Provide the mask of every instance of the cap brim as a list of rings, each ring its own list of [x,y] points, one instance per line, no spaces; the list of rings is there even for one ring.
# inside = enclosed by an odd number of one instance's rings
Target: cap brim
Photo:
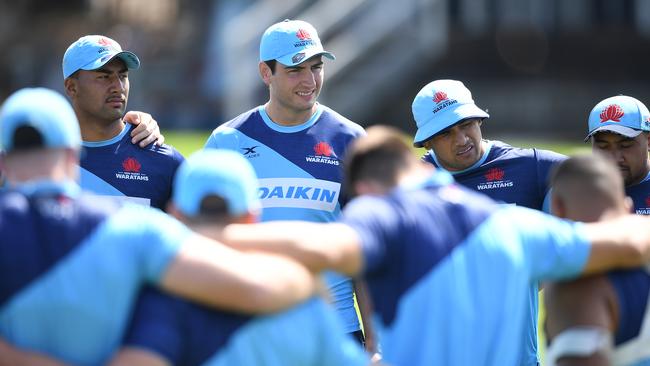
[[[633,129],[625,126],[613,124],[607,124],[609,125],[604,125],[597,128],[592,131],[585,137],[584,142],[588,141],[593,135],[599,132],[610,132],[614,133],[630,138],[635,138],[643,132],[642,130]]]
[[[321,55],[326,57],[332,60],[335,60],[335,56],[330,52],[317,49],[309,51],[301,50],[301,51],[289,54],[276,59],[277,61],[286,66],[295,66],[300,64],[315,56]]]
[[[475,104],[464,104],[454,108],[443,112],[439,115],[431,115],[431,118],[422,125],[416,132],[413,145],[416,147],[423,147],[423,142],[433,137],[442,131],[468,118],[489,118],[489,114],[476,106]],[[447,119],[448,123],[435,123],[435,121],[439,121]]]
[[[106,55],[101,58],[94,61],[80,68],[82,70],[90,71],[95,70],[103,66],[108,63],[112,60],[117,57],[124,61],[128,69],[138,69],[140,66],[140,61],[138,57],[133,53],[129,51],[123,51],[110,54]]]

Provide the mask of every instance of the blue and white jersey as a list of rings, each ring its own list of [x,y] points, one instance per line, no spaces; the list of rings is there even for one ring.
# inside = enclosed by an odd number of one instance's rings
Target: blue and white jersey
[[[147,288],[140,296],[123,345],[144,349],[158,354],[174,365],[196,366],[200,365],[221,366],[274,366],[297,365],[341,366],[368,365],[370,361],[358,344],[341,329],[340,321],[331,308],[320,299],[314,298],[285,311],[273,315],[253,317],[213,310],[166,295],[152,288]]]
[[[80,190],[76,184],[40,183],[20,188],[23,193],[8,189],[0,194],[0,335],[18,347],[51,355],[70,364],[91,365],[104,365],[120,344],[134,303],[141,286],[146,283],[156,284],[184,241],[192,235],[189,229],[158,210],[136,205],[117,206],[113,200],[77,194]]]
[[[132,126],[128,123],[120,134],[109,140],[98,142],[82,142],[83,146],[80,163],[80,183],[83,189],[101,195],[117,197],[132,202],[151,206],[164,210],[167,203],[171,196],[173,177],[180,163],[184,160],[182,155],[174,148],[168,145],[156,146],[152,144],[144,148],[131,143],[130,133]]]
[[[615,290],[618,302],[618,326],[615,333],[615,348],[612,361],[614,365],[637,366],[650,366],[650,307],[648,303],[650,299],[650,269],[640,268],[634,270],[616,271],[608,273],[607,277]]]
[[[526,335],[529,318],[528,308],[530,286],[538,281],[576,276],[585,266],[590,250],[590,245],[578,224],[560,220],[535,210],[513,206],[499,205],[482,195],[452,183],[452,177],[446,172],[436,171],[421,188],[397,188],[385,197],[361,197],[348,204],[343,214],[343,222],[351,226],[359,235],[365,260],[364,274],[373,300],[376,324],[386,363],[397,365],[518,365],[524,351],[520,342]]]
[[[641,182],[630,186],[625,187],[626,195],[630,197],[633,201],[635,213],[643,215],[650,215],[650,172]]]
[[[249,159],[259,179],[261,200],[263,208],[262,221],[279,220],[300,220],[316,222],[328,222],[336,220],[346,199],[342,186],[342,163],[349,145],[355,139],[365,134],[363,128],[325,106],[319,105],[317,112],[306,122],[300,125],[288,127],[276,124],[269,117],[262,106],[253,109],[216,128],[206,142],[205,148],[225,148],[239,152]],[[360,329],[352,296],[353,290],[351,281],[347,278],[334,273],[326,273],[326,280],[332,295],[335,307],[342,317],[346,332],[353,332]]]
[[[545,150],[513,147],[500,141],[487,141],[487,148],[483,156],[472,166],[462,171],[451,172],[457,182],[466,187],[485,194],[494,200],[534,209],[542,210],[549,188],[549,177],[552,167],[567,158],[564,155]],[[441,168],[434,153],[431,149],[423,156],[423,160]]]
[[[564,160],[566,156],[546,150],[517,148],[499,141],[487,141],[487,147],[483,156],[472,166],[462,171],[451,172],[456,182],[470,189],[480,192],[497,201],[549,212],[549,207],[544,207],[550,202],[549,195],[549,176],[553,166]],[[529,301],[530,324],[528,334],[524,339],[525,345],[528,353],[521,362],[522,365],[537,365],[538,284],[533,284],[530,290]],[[433,151],[429,151],[422,159],[440,168],[440,166]]]

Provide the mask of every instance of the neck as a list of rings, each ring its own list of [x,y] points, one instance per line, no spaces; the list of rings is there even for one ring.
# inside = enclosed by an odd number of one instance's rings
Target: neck
[[[88,142],[94,142],[108,140],[120,134],[125,127],[124,123],[121,118],[110,121],[86,115],[82,115],[82,113],[77,112],[82,140]]]
[[[298,111],[283,107],[272,101],[268,101],[264,107],[266,112],[270,119],[275,123],[282,126],[287,126],[287,127],[300,125],[308,121],[318,109],[318,103],[314,104],[311,109]]]

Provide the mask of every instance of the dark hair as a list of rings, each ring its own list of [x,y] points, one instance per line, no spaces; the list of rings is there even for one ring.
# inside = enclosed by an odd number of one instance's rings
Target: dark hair
[[[410,159],[414,158],[411,149],[400,132],[393,128],[385,126],[373,126],[367,130],[367,136],[361,138],[354,142],[347,153],[344,165],[346,188],[352,195],[356,195],[354,188],[355,184],[361,181],[372,181],[380,184],[389,189],[397,184],[398,173],[408,167]]]
[[[232,216],[229,212],[228,202],[223,197],[215,195],[208,195],[201,200],[198,216],[188,217],[188,220],[192,223],[203,223],[226,224],[230,223],[232,220]]]
[[[42,136],[40,132],[35,128],[31,126],[27,125],[22,125],[17,128],[14,132],[13,137],[13,142],[12,146],[11,151],[23,151],[32,149],[43,148],[44,146],[44,141]]]
[[[265,61],[262,61],[271,69],[272,73],[273,75],[275,71],[275,69],[277,62],[276,60],[269,60]]]

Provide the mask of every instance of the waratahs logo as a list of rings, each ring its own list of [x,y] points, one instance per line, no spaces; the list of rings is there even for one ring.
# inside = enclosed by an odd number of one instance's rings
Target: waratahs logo
[[[102,46],[98,51],[100,53],[106,52],[110,50],[118,50],[118,45],[113,41],[105,37],[100,37],[96,44],[98,44]]]
[[[294,42],[294,47],[303,47],[316,45],[312,38],[309,32],[304,29],[299,29],[296,33],[296,37],[297,37],[299,41],[295,43]]]
[[[489,181],[498,181],[503,179],[505,175],[505,173],[503,169],[497,168],[491,168],[493,169],[489,169],[485,175],[486,180]]]
[[[324,142],[320,142],[314,146],[314,150],[316,154],[316,155],[327,156],[329,157],[332,153],[332,149],[330,145],[328,143]]]
[[[434,94],[433,101],[434,103],[438,104],[443,101],[448,100],[447,94],[445,92],[439,91]]]
[[[636,214],[645,215],[650,215],[650,196],[649,196],[644,199],[645,204],[645,207],[635,207],[635,212]],[[638,206],[638,202],[635,202],[635,206]]]
[[[296,34],[297,38],[303,41],[309,39],[311,39],[309,32],[304,29],[299,29]]]
[[[322,141],[313,146],[313,150],[315,154],[306,156],[306,161],[313,163],[321,163],[333,165],[337,166],[341,164],[335,153],[332,147],[326,142]]]
[[[481,191],[486,190],[514,187],[514,182],[510,180],[505,180],[505,171],[501,168],[491,168],[484,174],[485,182],[479,183],[477,185],[477,190]]]
[[[619,105],[613,104],[604,108],[600,114],[601,122],[602,123],[609,121],[616,122],[620,122],[620,120],[624,115],[623,109]]]
[[[127,157],[122,163],[122,171],[116,173],[116,178],[121,179],[148,181],[148,177],[146,174],[140,173],[142,167],[140,163],[136,159],[132,157]]]

